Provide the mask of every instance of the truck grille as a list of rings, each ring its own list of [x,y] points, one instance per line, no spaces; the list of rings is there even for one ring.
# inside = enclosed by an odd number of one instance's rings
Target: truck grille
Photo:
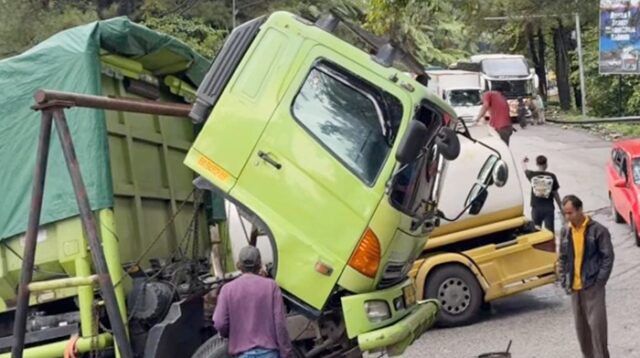
[[[409,272],[410,265],[405,262],[397,262],[391,261],[386,266],[379,283],[377,288],[382,289],[390,287],[403,281],[407,276],[408,270]]]

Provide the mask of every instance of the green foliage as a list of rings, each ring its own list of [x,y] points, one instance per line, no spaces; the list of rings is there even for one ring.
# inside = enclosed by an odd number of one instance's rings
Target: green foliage
[[[447,65],[468,55],[476,49],[472,33],[465,24],[462,18],[463,13],[457,8],[455,1],[423,0],[371,0],[367,18],[366,27],[380,35],[389,34],[391,38],[399,43],[425,64],[438,65]]]
[[[213,58],[215,54],[219,49],[227,32],[226,30],[217,30],[207,25],[201,20],[188,19],[175,14],[171,14],[161,18],[146,16],[142,23],[146,26],[157,31],[168,34],[181,40],[191,47],[197,52],[208,58]]]
[[[12,56],[20,53],[62,30],[97,20],[98,16],[96,11],[90,7],[88,3],[76,0],[73,5],[61,2],[49,5],[47,1],[7,0],[0,0],[0,58]]]
[[[568,28],[574,28],[574,12],[580,12],[582,21],[587,100],[591,114],[597,116],[619,115],[618,102],[622,103],[625,115],[640,113],[640,81],[631,76],[600,76],[598,69],[598,0],[564,1],[550,0],[236,0],[236,25],[277,10],[287,10],[314,19],[330,8],[343,17],[380,35],[388,35],[427,65],[446,65],[478,52],[500,52],[529,54],[525,28],[541,29],[545,37],[547,68],[555,70],[552,31],[561,24]],[[232,28],[233,18],[231,6],[233,0],[0,0],[0,58],[17,54],[61,30],[103,18],[125,15],[153,29],[176,37],[207,57],[213,57]],[[570,82],[578,84],[577,57],[574,53],[571,57],[573,73]],[[487,20],[486,17],[506,16],[506,20]]]

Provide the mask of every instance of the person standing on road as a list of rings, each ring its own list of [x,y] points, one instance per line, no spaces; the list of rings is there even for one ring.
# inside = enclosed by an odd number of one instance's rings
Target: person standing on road
[[[214,326],[222,337],[227,337],[229,341],[229,354],[235,357],[244,358],[287,358],[292,356],[292,348],[287,328],[282,294],[280,289],[274,280],[259,275],[262,266],[260,253],[258,249],[252,246],[248,246],[241,249],[237,265],[243,274],[238,278],[223,286],[218,297],[215,311],[213,316]]]
[[[528,170],[527,165],[529,161],[528,157],[523,158],[523,165],[525,170],[525,174],[531,184],[531,199],[532,217],[534,224],[541,227],[544,225],[545,228],[555,234],[555,212],[554,201],[560,211],[562,207],[559,192],[559,184],[556,175],[547,171],[547,158],[540,154],[536,159],[537,170]]]
[[[508,145],[513,132],[513,128],[510,116],[510,109],[506,98],[499,89],[487,91],[483,94],[482,101],[482,106],[478,115],[473,122],[477,124],[483,119],[487,111],[490,111],[490,118],[489,123],[498,133],[501,139]]]
[[[605,296],[605,286],[610,276],[614,261],[614,252],[609,232],[607,228],[584,214],[582,201],[574,195],[567,195],[562,201],[565,218],[569,224],[562,229],[560,244],[559,266],[562,285],[571,295],[576,331],[582,353],[585,358],[609,358],[607,331],[607,320]]]

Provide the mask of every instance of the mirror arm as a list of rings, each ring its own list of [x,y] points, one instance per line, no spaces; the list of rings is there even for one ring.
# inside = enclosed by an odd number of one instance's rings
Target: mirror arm
[[[464,131],[462,132],[456,132],[467,138],[473,141],[475,140],[471,137],[471,136],[470,132],[467,126],[465,121],[459,118],[458,120],[460,121],[464,129]]]
[[[494,148],[480,141],[476,140],[475,143],[477,143],[490,150],[494,152],[497,156],[500,161],[502,158],[500,152]]]
[[[446,221],[451,222],[457,221],[460,217],[466,213],[473,204],[473,200],[471,200],[455,218],[451,219],[446,217],[444,213],[440,210],[437,211],[437,216]],[[488,189],[484,186],[482,190],[478,192],[478,196]]]
[[[492,147],[487,145],[481,141],[477,140],[472,137],[468,128],[466,124],[463,120],[460,120],[464,128],[464,131],[462,132],[457,131],[456,134],[457,133],[472,141],[474,143],[480,144],[482,146],[492,151],[497,155],[498,159],[502,159],[500,152],[496,150],[496,149]]]

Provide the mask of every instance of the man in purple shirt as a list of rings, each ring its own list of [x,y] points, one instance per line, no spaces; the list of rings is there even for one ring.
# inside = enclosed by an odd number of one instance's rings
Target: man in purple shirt
[[[213,316],[214,326],[221,336],[229,339],[229,354],[235,357],[244,358],[254,357],[258,358],[287,358],[292,357],[292,348],[286,324],[285,312],[282,295],[280,289],[274,280],[259,275],[262,266],[260,253],[258,249],[252,246],[248,246],[241,249],[239,256],[238,267],[243,273],[240,277],[223,286],[218,297],[215,311]]]

